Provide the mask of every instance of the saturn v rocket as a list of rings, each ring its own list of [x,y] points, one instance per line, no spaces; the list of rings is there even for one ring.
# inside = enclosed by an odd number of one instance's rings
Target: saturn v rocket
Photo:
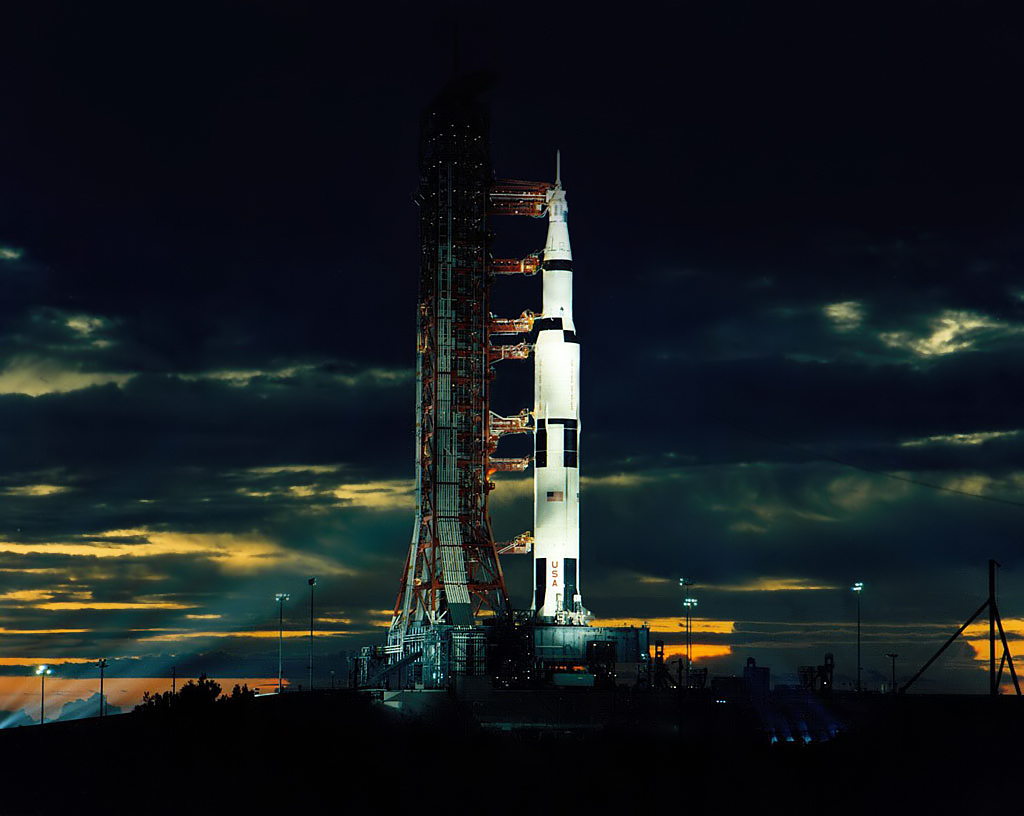
[[[559,156],[557,163],[555,186],[547,190],[546,199],[549,222],[542,266],[543,286],[543,314],[533,323],[537,333],[534,352],[535,367],[534,552],[534,611],[539,620],[552,623],[585,624],[589,617],[581,602],[579,579],[579,511],[580,485],[578,452],[580,429],[579,396],[580,347],[572,317],[572,258],[567,221],[568,205],[561,185]]]

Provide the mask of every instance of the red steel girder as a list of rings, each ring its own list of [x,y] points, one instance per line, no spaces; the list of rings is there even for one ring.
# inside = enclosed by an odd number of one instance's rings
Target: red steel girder
[[[539,217],[543,215],[547,201],[547,191],[555,185],[545,182],[539,182],[505,179],[498,179],[492,184],[488,193],[488,215],[509,215]]]
[[[491,334],[529,334],[532,330],[535,316],[531,311],[527,310],[522,313],[520,317],[514,318],[497,318],[492,316],[489,321],[489,330]]]
[[[528,359],[534,345],[525,342],[512,345],[496,346],[493,345],[488,348],[488,362],[491,364],[504,360],[519,359]]]
[[[497,551],[498,555],[515,554],[529,554],[532,550],[534,539],[532,532],[528,531],[517,536],[509,542],[496,542]]]
[[[511,434],[526,433],[531,430],[531,417],[529,409],[523,409],[519,414],[509,417],[503,417],[492,411],[489,412],[489,418],[488,431],[492,444],[496,445],[498,440],[501,436]]]
[[[525,472],[529,467],[533,457],[527,456],[528,457],[504,458],[489,458],[488,463],[488,469],[489,473],[498,472]]]
[[[535,254],[522,259],[491,259],[491,270],[493,275],[531,275],[535,274],[539,271],[541,264],[540,258]]]

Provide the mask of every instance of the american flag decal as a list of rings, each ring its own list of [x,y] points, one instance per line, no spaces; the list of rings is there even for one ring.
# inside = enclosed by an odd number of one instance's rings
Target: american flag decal
[[[563,491],[547,491],[547,501],[564,501],[564,495]]]

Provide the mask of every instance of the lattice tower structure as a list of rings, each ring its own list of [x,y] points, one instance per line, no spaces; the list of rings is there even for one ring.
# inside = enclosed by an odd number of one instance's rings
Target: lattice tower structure
[[[488,515],[490,434],[488,402],[491,373],[489,290],[488,203],[492,177],[489,146],[489,117],[479,98],[482,86],[476,77],[452,81],[421,115],[420,180],[417,196],[421,250],[418,307],[416,386],[416,507],[413,533],[385,649],[390,661],[406,658],[422,646],[425,632],[436,625],[469,627],[480,614],[504,614],[510,606]]]

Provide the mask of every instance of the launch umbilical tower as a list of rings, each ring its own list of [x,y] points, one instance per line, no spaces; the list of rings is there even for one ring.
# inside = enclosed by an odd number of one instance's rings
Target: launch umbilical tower
[[[460,665],[458,670],[473,673],[473,646],[469,631],[480,616],[506,615],[511,609],[488,514],[488,492],[494,487],[489,475],[498,470],[526,471],[530,459],[498,459],[492,455],[502,434],[531,432],[529,411],[503,418],[489,411],[489,393],[494,364],[505,359],[525,359],[531,351],[529,342],[492,344],[492,334],[529,333],[533,322],[528,315],[512,320],[495,320],[489,312],[489,285],[494,274],[534,273],[538,260],[496,261],[490,257],[489,215],[541,215],[548,184],[494,181],[490,162],[488,117],[478,98],[488,81],[479,75],[453,80],[421,116],[420,183],[416,198],[420,211],[420,271],[417,337],[416,400],[416,510],[412,537],[385,648],[392,663],[423,652],[437,626],[454,627],[470,665]]]

